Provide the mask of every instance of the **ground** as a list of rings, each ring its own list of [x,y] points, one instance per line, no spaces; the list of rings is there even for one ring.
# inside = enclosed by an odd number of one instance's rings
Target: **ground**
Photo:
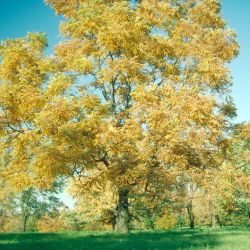
[[[46,233],[0,233],[0,250],[7,250],[11,249],[16,250],[71,250],[75,249],[80,250],[129,250],[163,250],[167,249],[174,250],[206,250],[210,249],[217,250],[250,250],[250,228],[246,228],[236,229],[228,228],[226,229],[218,230],[206,229],[197,229],[193,230],[181,229],[162,232],[132,232],[128,235],[122,235],[111,233],[81,232]]]

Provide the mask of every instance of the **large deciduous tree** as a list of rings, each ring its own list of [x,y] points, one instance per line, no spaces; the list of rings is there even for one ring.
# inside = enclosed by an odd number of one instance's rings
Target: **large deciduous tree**
[[[46,0],[47,4],[54,8],[56,13],[65,16],[60,28],[65,39],[55,47],[54,56],[50,58],[43,57],[43,50],[47,42],[42,34],[31,34],[25,39],[9,40],[2,43],[0,49],[1,63],[0,70],[1,144],[3,163],[2,174],[10,183],[15,176],[15,186],[48,186],[57,178],[64,176],[72,176],[77,192],[88,199],[87,204],[99,194],[112,192],[114,199],[109,205],[113,208],[115,217],[114,228],[120,232],[128,232],[129,216],[129,197],[141,197],[145,194],[157,197],[159,192],[174,191],[174,187],[182,177],[209,171],[221,165],[223,149],[227,146],[226,130],[229,124],[227,119],[234,115],[234,109],[228,92],[231,82],[227,64],[238,54],[238,45],[233,31],[227,28],[221,16],[219,2],[215,0],[166,0],[162,1],[148,0],[139,1],[103,0],[72,0],[68,1]]]

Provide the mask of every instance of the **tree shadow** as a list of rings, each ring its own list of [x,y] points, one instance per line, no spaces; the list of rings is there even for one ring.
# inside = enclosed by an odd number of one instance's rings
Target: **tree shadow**
[[[124,235],[111,233],[70,232],[68,233],[24,233],[22,234],[18,233],[0,234],[0,249],[3,250],[15,249],[22,250],[39,250],[43,249],[54,250],[60,249],[61,250],[77,249],[82,250],[101,249],[106,250],[163,250],[167,249],[176,250],[199,250],[203,248],[214,248],[220,244],[216,233],[208,233],[204,231],[194,230],[196,231],[184,230],[182,231],[154,232],[133,232],[128,235]]]

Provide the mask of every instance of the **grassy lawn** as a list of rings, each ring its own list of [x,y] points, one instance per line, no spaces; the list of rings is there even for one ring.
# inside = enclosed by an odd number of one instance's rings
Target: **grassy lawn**
[[[128,235],[122,235],[111,233],[81,232],[46,233],[0,233],[0,250],[14,249],[17,250],[36,250],[46,249],[50,250],[89,249],[87,250],[95,249],[99,250],[103,249],[118,250],[159,250],[163,249],[180,250],[201,250],[205,249],[228,250],[250,250],[250,228],[244,228],[240,229],[233,229],[213,230],[209,229],[197,230],[175,230],[163,232],[133,232]]]

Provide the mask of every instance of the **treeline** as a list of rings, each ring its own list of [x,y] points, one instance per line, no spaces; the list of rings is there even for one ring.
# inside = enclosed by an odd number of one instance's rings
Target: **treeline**
[[[47,191],[42,193],[34,189],[30,189],[23,191],[19,196],[8,198],[0,207],[0,232],[43,232],[95,230],[100,231],[113,230],[112,226],[113,214],[108,211],[104,212],[100,215],[93,216],[89,217],[83,210],[78,207],[70,209],[57,198],[54,191]],[[165,204],[164,209],[159,212],[158,208],[153,208],[140,203],[140,207],[136,206],[131,208],[130,214],[131,218],[129,226],[131,230],[166,230],[176,228],[198,228],[202,226],[210,227],[214,228],[230,226],[250,226],[250,201],[246,199],[244,200],[240,199],[235,203],[233,208],[220,206],[216,210],[209,205],[204,197],[200,196],[197,191],[197,196],[193,197],[192,203],[183,203],[179,202],[174,204]],[[190,210],[192,205],[192,211]]]

